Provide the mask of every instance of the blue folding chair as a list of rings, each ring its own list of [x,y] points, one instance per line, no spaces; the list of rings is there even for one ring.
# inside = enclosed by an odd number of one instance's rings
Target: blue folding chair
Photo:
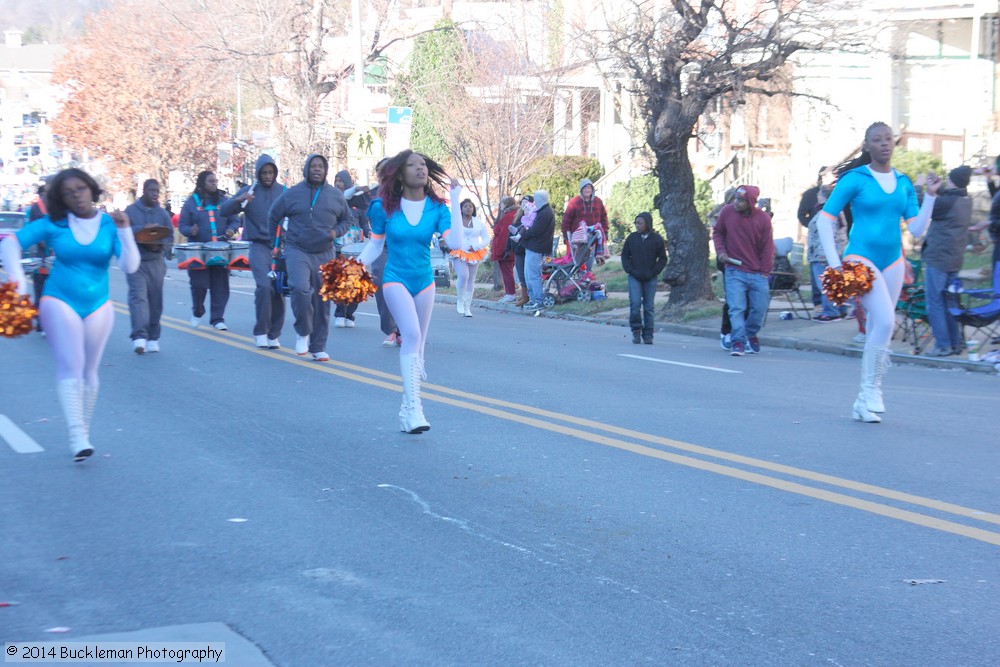
[[[962,327],[963,340],[970,340],[965,335],[965,327],[972,327],[974,336],[982,332],[981,340],[977,335],[977,344],[971,348],[970,352],[980,353],[982,348],[988,343],[1000,344],[1000,261],[994,263],[992,277],[992,287],[985,289],[964,289],[960,278],[949,284],[945,294],[948,311]]]

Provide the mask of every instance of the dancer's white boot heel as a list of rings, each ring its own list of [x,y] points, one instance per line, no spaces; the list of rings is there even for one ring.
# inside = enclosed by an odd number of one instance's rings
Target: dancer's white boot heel
[[[856,421],[860,421],[868,423],[881,423],[881,417],[876,413],[869,410],[863,394],[859,394],[853,405],[852,412],[852,418]]]

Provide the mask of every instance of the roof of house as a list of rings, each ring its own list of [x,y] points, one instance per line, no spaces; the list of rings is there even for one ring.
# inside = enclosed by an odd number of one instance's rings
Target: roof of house
[[[65,52],[65,46],[50,44],[29,44],[14,48],[0,44],[0,70],[7,70],[51,72],[57,60]]]

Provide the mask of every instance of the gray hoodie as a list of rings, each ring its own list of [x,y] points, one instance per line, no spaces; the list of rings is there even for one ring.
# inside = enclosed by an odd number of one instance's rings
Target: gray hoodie
[[[366,237],[370,235],[371,230],[367,215],[367,209],[371,199],[365,194],[356,194],[348,198],[348,202],[357,219],[357,226],[364,232]],[[353,188],[354,186],[350,173],[346,169],[336,173],[335,180],[340,179],[344,184],[346,189],[344,192]]]
[[[277,226],[269,224],[268,214],[272,205],[286,188],[276,182],[269,188],[264,187],[260,182],[260,172],[265,165],[273,165],[277,172],[277,165],[272,157],[261,153],[256,162],[255,174],[257,181],[251,186],[245,186],[238,191],[234,197],[225,201],[220,207],[220,212],[222,216],[238,215],[242,209],[243,217],[243,239],[252,242],[263,242],[273,246]],[[253,200],[247,204],[245,208],[241,208],[242,202],[236,199],[253,186]]]
[[[284,191],[274,202],[270,209],[268,217],[272,228],[277,226],[283,218],[288,217],[287,231],[283,235],[286,243],[309,253],[317,253],[331,250],[334,236],[342,236],[356,220],[355,216],[340,190],[327,183],[325,178],[317,188],[308,183],[308,165],[314,157],[320,157],[328,170],[328,164],[325,158],[317,154],[307,156],[303,170],[305,180]]]

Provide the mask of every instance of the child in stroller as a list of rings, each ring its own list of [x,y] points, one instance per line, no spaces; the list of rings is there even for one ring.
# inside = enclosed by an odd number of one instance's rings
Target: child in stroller
[[[591,293],[589,288],[594,275],[590,267],[592,258],[597,256],[603,247],[603,233],[600,226],[588,227],[583,242],[574,242],[572,252],[558,258],[550,258],[542,264],[544,304],[546,307],[574,300],[585,301],[590,299]]]

